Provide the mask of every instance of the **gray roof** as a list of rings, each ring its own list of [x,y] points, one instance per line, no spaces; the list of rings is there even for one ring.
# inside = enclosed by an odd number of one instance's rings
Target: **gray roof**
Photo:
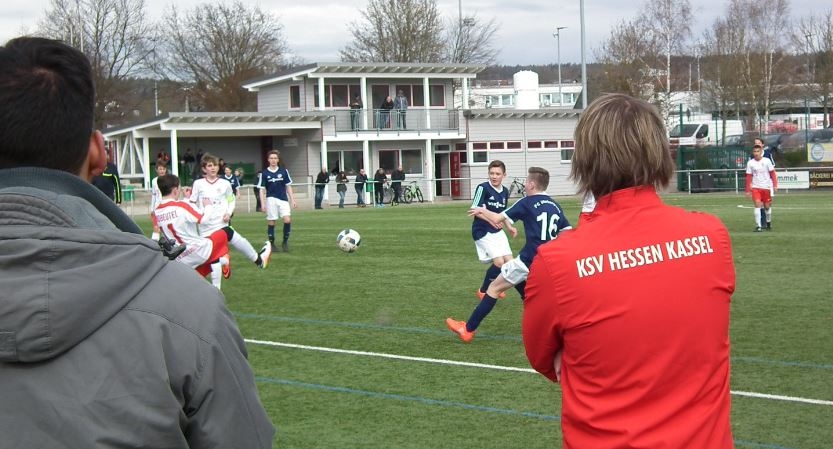
[[[432,63],[417,63],[335,62],[333,63],[315,63],[289,69],[273,74],[263,76],[244,81],[242,85],[246,89],[255,90],[260,87],[276,83],[299,76],[310,75],[314,74],[318,77],[344,77],[349,75],[362,76],[370,78],[385,78],[409,76],[414,77],[427,76],[431,78],[473,78],[485,69],[484,65]]]

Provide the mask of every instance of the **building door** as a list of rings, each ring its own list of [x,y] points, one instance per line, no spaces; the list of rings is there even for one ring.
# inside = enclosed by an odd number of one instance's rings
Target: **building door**
[[[448,196],[450,193],[450,156],[448,152],[441,153],[437,151],[449,150],[447,145],[439,145],[435,148],[434,161],[435,192],[436,196]]]

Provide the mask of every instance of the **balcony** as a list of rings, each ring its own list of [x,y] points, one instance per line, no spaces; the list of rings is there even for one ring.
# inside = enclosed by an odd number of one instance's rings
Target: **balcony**
[[[380,135],[401,134],[406,133],[418,135],[425,133],[459,132],[459,123],[460,111],[456,109],[431,109],[426,116],[426,110],[412,108],[403,113],[396,110],[364,109],[354,110],[338,110],[330,111],[333,117],[335,135],[347,133],[359,135],[375,134]]]

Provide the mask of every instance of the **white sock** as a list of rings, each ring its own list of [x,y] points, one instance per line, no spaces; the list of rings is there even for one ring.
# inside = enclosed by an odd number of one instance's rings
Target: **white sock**
[[[756,207],[755,209],[754,207],[754,212],[755,222],[757,227],[761,227],[761,221],[760,214],[761,208]]]
[[[252,261],[257,261],[258,256],[257,252],[248,240],[241,236],[238,232],[234,232],[233,236],[229,243],[236,249],[243,253],[244,255]]]
[[[222,270],[221,263],[215,263],[211,265],[211,282],[216,288],[221,289],[222,275]]]
[[[155,241],[158,241],[160,236],[161,235],[157,232],[153,232],[151,236],[151,239]]]
[[[765,209],[765,214],[767,223],[770,223],[772,220],[772,211],[771,207],[767,209]]]

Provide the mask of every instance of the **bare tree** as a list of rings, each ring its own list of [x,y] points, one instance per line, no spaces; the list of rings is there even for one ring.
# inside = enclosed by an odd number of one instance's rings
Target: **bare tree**
[[[604,67],[604,77],[600,80],[599,91],[624,93],[649,100],[653,97],[654,87],[651,64],[649,63],[654,57],[654,52],[650,47],[651,43],[647,40],[641,24],[637,21],[629,21],[623,20],[615,25],[609,36],[595,52],[596,58]]]
[[[647,0],[634,20],[620,22],[613,30],[609,38],[596,52],[598,59],[607,65],[608,82],[619,90],[638,95],[658,105],[665,115],[669,114],[672,73],[672,56],[685,53],[685,44],[689,38],[692,21],[691,7],[688,0]]]
[[[829,116],[833,100],[833,10],[829,10],[820,16],[809,16],[799,19],[797,29],[792,38],[794,47],[797,53],[803,53],[807,61],[805,80],[807,93],[809,97],[816,99],[820,102],[824,112],[824,127],[830,126]]]
[[[361,13],[365,20],[353,22],[349,25],[353,41],[340,50],[341,60],[347,62],[410,62],[433,63],[442,61],[445,45],[443,38],[443,26],[436,0],[369,0],[366,9]]]
[[[650,42],[648,48],[655,50],[664,58],[664,70],[656,73],[664,73],[664,80],[660,79],[660,84],[663,94],[655,99],[666,117],[670,111],[671,78],[671,60],[673,54],[686,54],[685,44],[690,39],[692,20],[691,5],[689,0],[647,0],[643,8],[640,20],[643,30]]]
[[[145,21],[146,14],[144,0],[51,0],[45,16],[39,23],[39,35],[63,40],[86,54],[92,63],[97,91],[95,114],[95,124],[99,127],[121,123],[128,118],[126,113],[132,108],[135,97],[126,87],[125,79],[143,74],[147,68],[147,61],[153,50],[155,31],[152,25]]]
[[[460,19],[448,19],[446,25],[445,52],[444,61],[449,63],[472,64],[494,65],[498,52],[493,48],[493,43],[499,28],[495,18],[484,23],[475,15]]]
[[[250,7],[237,0],[230,3],[208,3],[196,6],[183,15],[172,5],[164,21],[164,33],[167,37],[163,60],[166,73],[169,77],[191,83],[188,99],[198,104],[190,109],[203,109],[213,111],[231,111],[254,110],[256,97],[239,86],[246,80],[276,70],[280,65],[288,51],[283,35],[283,26],[276,17],[257,6]]]

